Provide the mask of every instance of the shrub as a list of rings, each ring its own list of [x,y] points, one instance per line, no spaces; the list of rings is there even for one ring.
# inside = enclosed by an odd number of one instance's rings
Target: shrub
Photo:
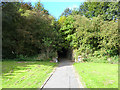
[[[115,56],[113,56],[107,59],[109,63],[113,64],[117,64],[118,62],[118,60],[119,56],[117,55]]]

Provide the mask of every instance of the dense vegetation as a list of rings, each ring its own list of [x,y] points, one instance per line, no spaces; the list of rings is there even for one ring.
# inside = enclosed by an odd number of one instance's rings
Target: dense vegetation
[[[116,20],[118,17],[118,2],[84,2],[83,5],[80,6],[79,11],[80,14],[86,16],[88,18],[96,17],[100,15],[102,15],[104,20],[109,20],[107,21]]]
[[[47,58],[53,55],[56,50],[56,46],[57,42],[56,40],[58,36],[56,30],[55,23],[55,19],[49,14],[47,10],[46,11],[41,3],[37,3],[35,7],[32,7],[31,4],[27,3],[12,3],[8,2],[10,3],[3,3],[2,8],[3,20],[2,18],[3,31],[3,35],[2,39],[3,39],[2,43],[3,53],[3,58],[18,58],[28,56],[33,56],[37,54],[42,54],[42,56]],[[53,52],[51,55],[48,53]]]
[[[96,2],[98,3],[92,2],[86,2],[82,5],[80,6],[79,11],[74,9],[72,13],[69,9],[66,9],[58,21],[61,25],[60,31],[63,32],[60,34],[62,34],[67,42],[69,42],[69,43],[71,47],[74,51],[73,52],[75,58],[78,59],[78,55],[80,55],[83,57],[83,61],[102,62],[118,63],[118,53],[120,37],[118,34],[118,16],[116,16],[118,13],[118,9],[117,11],[118,5],[118,3],[105,3]],[[108,16],[105,17],[104,13],[108,13],[109,14],[105,14]],[[101,8],[98,7],[102,4]],[[108,6],[112,8],[111,9],[109,8],[108,10]],[[111,14],[112,12],[112,16],[110,16]],[[94,12],[94,13],[92,12],[93,10]],[[104,9],[106,10],[103,10]],[[79,13],[76,13],[77,12]]]
[[[69,49],[73,50],[74,58],[78,59],[77,58],[79,54],[83,57],[83,61],[105,62],[117,63],[118,61],[117,56],[118,58],[118,52],[120,37],[118,34],[118,3],[104,2],[85,2],[81,5],[79,9],[75,9],[71,10],[68,8],[64,11],[58,21],[52,16],[49,13],[43,6],[41,3],[36,3],[35,7],[34,7],[29,3],[12,3],[8,2],[10,3],[2,3],[2,16],[3,34],[2,38],[3,58],[16,58],[27,57],[31,56],[38,55],[40,59],[44,58],[48,59],[49,58],[56,57],[57,55],[57,51],[59,51],[63,48]]]
[[[21,87],[28,88],[30,85],[30,88],[38,88],[43,84],[45,80],[50,74],[54,68],[56,64],[48,61],[58,56],[58,52],[62,52],[64,56],[67,51],[73,54],[68,53],[68,56],[73,56],[72,60],[73,59],[78,61],[78,56],[81,56],[82,61],[87,63],[75,63],[74,65],[76,69],[82,77],[84,82],[86,83],[87,88],[95,88],[118,87],[118,78],[117,80],[118,75],[117,64],[112,65],[114,63],[118,63],[119,47],[120,36],[118,33],[119,30],[118,25],[118,3],[108,2],[85,2],[78,8],[71,9],[67,8],[65,10],[61,15],[59,19],[57,20],[48,12],[40,2],[33,6],[29,3],[19,2],[3,2],[2,5],[2,60],[3,58],[2,67],[2,73],[3,79],[2,77],[3,84],[2,84],[4,88],[12,87],[16,88]],[[111,62],[112,64],[107,64]],[[96,63],[89,63],[94,62]]]

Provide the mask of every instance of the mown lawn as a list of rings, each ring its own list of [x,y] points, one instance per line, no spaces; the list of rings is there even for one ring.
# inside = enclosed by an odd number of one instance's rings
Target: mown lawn
[[[53,70],[56,65],[56,63],[51,63],[47,61],[3,61],[2,64],[2,88],[40,88],[43,84],[46,79],[50,74]]]
[[[86,83],[85,84],[87,89],[88,88],[118,88],[118,64],[114,64],[102,63],[74,63],[74,66],[76,70],[79,74],[82,79],[81,78],[82,82]]]
[[[0,61],[0,90],[2,89],[2,61]]]

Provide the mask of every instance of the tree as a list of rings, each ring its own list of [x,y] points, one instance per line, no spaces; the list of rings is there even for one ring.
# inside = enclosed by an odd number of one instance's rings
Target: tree
[[[16,29],[17,29],[20,23],[23,19],[20,15],[19,11],[18,13],[19,7],[16,6],[20,6],[20,3],[14,3],[8,2],[10,3],[6,2],[8,3],[2,3],[2,28],[3,26],[2,30],[3,34],[2,32],[2,45],[3,53],[2,51],[3,58],[5,57],[9,57],[11,58],[16,56],[15,50],[16,51],[15,47],[17,46],[18,36],[17,36],[18,34]]]
[[[105,21],[106,20],[111,20],[115,19],[115,21],[118,17],[117,18],[118,14],[118,2],[84,2],[81,6],[80,4],[79,11],[80,15],[81,15],[85,16],[89,18],[96,17],[99,15],[102,15]]]
[[[75,19],[74,25],[76,29],[76,31],[77,37],[76,37],[78,41],[78,45],[79,51],[80,53],[85,52],[83,53],[90,54],[96,52],[94,51],[98,51],[102,52],[102,50],[105,50],[104,54],[102,53],[99,54],[101,55],[110,55],[110,56],[114,55],[118,55],[119,41],[120,40],[118,34],[117,35],[118,30],[118,26],[117,22],[113,21],[114,20],[110,21],[104,21],[104,20],[101,16],[97,17],[95,17],[91,20],[90,20],[87,18],[83,16],[82,16],[79,15],[74,17]]]
[[[72,12],[72,10],[68,8],[66,8],[62,14],[61,16],[67,16],[71,14]]]
[[[49,15],[49,12],[46,10],[41,2],[40,2],[36,3],[36,4],[34,8],[36,11]]]
[[[3,58],[15,58],[21,56],[19,55],[28,56],[44,53],[48,56],[46,57],[49,58],[51,56],[48,54],[53,53],[54,53],[56,48],[57,38],[56,38],[58,34],[56,29],[55,28],[55,23],[54,25],[55,20],[54,17],[48,14],[46,14],[44,7],[40,6],[39,7],[39,2],[38,5],[38,6],[34,7],[38,9],[36,11],[32,6],[31,8],[31,4],[23,3],[15,3],[9,2],[11,3],[3,3],[3,9],[2,7],[3,13],[3,17],[2,21],[3,25],[3,33],[2,37],[3,41],[2,48],[3,46]]]

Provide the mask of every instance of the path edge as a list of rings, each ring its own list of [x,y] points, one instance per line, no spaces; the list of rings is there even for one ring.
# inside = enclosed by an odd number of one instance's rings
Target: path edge
[[[40,90],[42,90],[48,81],[52,76],[56,70],[56,68],[59,66],[57,65],[50,74],[50,76],[48,77],[40,88]]]
[[[73,64],[72,66],[75,73],[75,75],[77,78],[79,85],[83,87],[79,87],[82,88],[87,88],[85,84],[85,82],[83,82],[82,78],[78,73]]]

